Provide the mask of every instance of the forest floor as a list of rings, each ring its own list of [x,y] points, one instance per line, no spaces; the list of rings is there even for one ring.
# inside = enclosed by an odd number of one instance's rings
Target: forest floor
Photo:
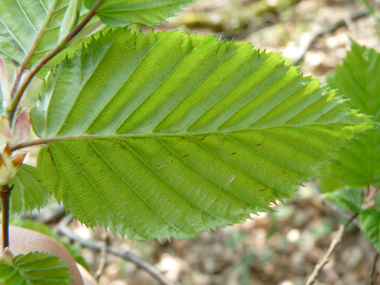
[[[152,265],[160,269],[164,276],[176,283],[186,285],[251,285],[297,285],[304,284],[315,265],[324,255],[339,226],[344,220],[322,202],[309,183],[298,191],[299,197],[273,207],[273,213],[261,213],[244,223],[219,229],[215,232],[199,234],[196,239],[178,241],[148,242],[134,243],[108,233],[109,242],[114,246],[130,251]],[[298,65],[303,65],[300,69],[305,75],[320,77],[323,85],[327,76],[342,59],[349,48],[350,38],[369,47],[378,48],[380,43],[379,30],[375,16],[370,15],[353,21],[349,16],[366,9],[361,1],[281,0],[251,1],[245,0],[200,0],[174,18],[170,19],[169,23],[158,26],[155,30],[183,29],[199,35],[207,33],[216,35],[221,39],[232,39],[251,42],[258,48],[282,53],[289,64],[302,54],[304,45],[311,37],[339,20],[343,21],[342,27],[317,38],[304,54]],[[352,224],[345,234],[342,241],[315,284],[353,285],[358,284],[367,284],[375,252],[367,238]],[[143,270],[139,269],[132,263],[109,254],[105,258],[105,264],[98,284],[107,285],[132,285],[159,284]],[[78,235],[87,239],[105,240],[105,229],[99,228],[94,232],[74,220],[69,226]],[[101,256],[98,251],[83,248],[82,255],[88,263],[93,273],[98,269]]]

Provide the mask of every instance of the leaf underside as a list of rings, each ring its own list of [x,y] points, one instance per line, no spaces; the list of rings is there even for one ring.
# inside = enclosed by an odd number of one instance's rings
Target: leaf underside
[[[133,34],[123,29],[118,29],[101,36],[74,58],[65,60],[50,76],[43,89],[43,95],[31,115],[33,127],[37,136],[51,140],[39,153],[38,168],[46,185],[74,216],[90,227],[100,224],[132,239],[141,240],[166,237],[187,238],[205,230],[244,221],[253,212],[270,210],[268,204],[295,196],[296,187],[315,175],[314,169],[357,130],[365,129],[367,119],[349,111],[344,103],[328,90],[320,88],[317,80],[299,75],[295,67],[285,66],[278,54],[261,52],[253,49],[250,44],[218,41],[212,36],[190,36],[177,31],[143,34]]]
[[[31,252],[26,255],[21,254],[14,257],[12,262],[10,263],[0,259],[0,281],[3,281],[2,285],[9,285],[13,284],[22,285],[36,285],[40,284],[49,285],[68,285],[72,280],[71,276],[64,261],[61,260],[56,256],[41,252]]]
[[[380,72],[380,54],[373,50],[352,42],[351,52],[349,51],[342,65],[337,67],[335,72],[328,80],[329,85],[333,88],[338,88],[345,98],[350,99],[349,103],[354,109],[358,109],[361,113],[372,116],[375,123],[380,123],[380,80],[377,79]],[[348,148],[341,149],[337,155],[337,159],[331,163],[331,173],[340,179],[347,185],[353,187],[364,187],[370,184],[380,188],[380,128],[368,131],[364,134],[358,134],[356,139],[351,142]]]
[[[153,26],[159,23],[164,22],[170,17],[181,11],[181,9],[197,1],[195,0],[108,0],[103,2],[103,3],[97,11],[97,15],[104,24],[117,27],[122,27],[131,24],[137,24],[147,26]],[[97,0],[83,0],[86,6],[89,10],[99,1]]]

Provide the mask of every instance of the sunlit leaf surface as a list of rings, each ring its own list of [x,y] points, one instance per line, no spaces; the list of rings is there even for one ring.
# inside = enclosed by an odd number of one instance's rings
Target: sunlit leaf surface
[[[133,34],[121,28],[108,33],[92,43],[75,58],[65,60],[50,76],[44,87],[43,95],[31,115],[34,130],[39,137],[47,139],[47,144],[39,153],[38,168],[46,185],[74,216],[90,227],[100,224],[136,240],[164,237],[187,238],[205,230],[244,221],[253,212],[269,210],[269,203],[293,197],[297,186],[315,175],[314,169],[358,130],[366,129],[367,118],[350,111],[343,102],[327,89],[320,88],[317,80],[298,74],[297,69],[285,65],[279,55],[253,49],[251,44],[219,41],[213,36],[190,36],[177,31],[143,34]]]

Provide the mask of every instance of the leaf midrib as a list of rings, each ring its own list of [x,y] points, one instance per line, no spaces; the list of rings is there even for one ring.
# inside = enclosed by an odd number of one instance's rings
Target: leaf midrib
[[[190,132],[184,132],[162,133],[136,134],[120,134],[98,135],[81,135],[61,136],[57,136],[45,138],[41,138],[26,142],[15,145],[11,147],[12,152],[20,149],[38,145],[44,145],[46,144],[64,141],[86,140],[101,139],[106,139],[137,138],[174,137],[182,137],[198,135],[227,134],[248,131],[262,131],[281,127],[288,128],[295,128],[300,129],[301,127],[318,126],[330,126],[336,124],[344,126],[352,126],[352,123],[345,123],[337,122],[335,123],[319,123],[307,124],[298,126],[286,125],[279,125],[261,128],[244,128],[235,130],[231,130],[219,131],[220,130],[197,132],[198,131]]]

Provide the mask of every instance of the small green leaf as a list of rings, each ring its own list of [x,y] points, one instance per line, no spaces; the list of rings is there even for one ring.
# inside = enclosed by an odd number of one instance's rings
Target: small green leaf
[[[132,24],[136,24],[148,26],[152,26],[164,21],[170,17],[181,11],[181,9],[197,1],[195,0],[106,0],[97,11],[97,14],[102,22],[105,24],[117,27],[126,26]],[[89,10],[99,1],[97,0],[84,0],[86,6]]]
[[[376,210],[377,209],[367,208],[369,209],[362,210],[359,215],[360,222],[361,228],[362,230],[369,239],[379,253],[380,253],[380,211]]]
[[[252,48],[251,44],[219,41],[213,36],[189,36],[178,31],[143,34],[134,34],[124,29],[116,29],[100,37],[74,58],[66,60],[50,75],[43,89],[43,96],[30,116],[36,134],[49,142],[41,150],[38,157],[38,168],[47,186],[74,216],[90,227],[100,224],[129,237],[138,240],[163,237],[188,238],[204,230],[243,221],[253,212],[270,210],[270,203],[293,197],[297,186],[316,175],[314,169],[357,131],[367,128],[368,119],[350,111],[344,103],[327,89],[320,88],[318,80],[300,75],[295,67],[285,66],[279,54],[263,52]]]
[[[345,98],[350,99],[348,102],[353,108],[357,109],[364,114],[372,116],[377,125],[380,123],[380,80],[377,78],[380,73],[380,54],[373,50],[352,42],[351,51],[349,51],[342,65],[337,67],[334,73],[328,80],[329,85],[333,88],[338,88]],[[369,130],[364,134],[358,134],[356,139],[351,141],[348,147],[340,150],[337,155],[337,159],[330,164],[331,173],[350,187],[365,187],[368,183],[380,188],[380,128]]]
[[[356,213],[360,212],[361,205],[363,201],[363,193],[362,189],[350,188],[341,188],[333,192],[327,193],[325,195],[326,198],[333,200],[342,205],[348,208],[352,211]]]
[[[24,163],[11,181],[9,185],[14,185],[11,194],[11,213],[16,214],[27,213],[35,209],[38,209],[44,207],[50,198],[50,194],[47,188],[42,185],[40,177],[36,168],[25,164]],[[0,207],[1,210],[1,204]]]
[[[31,252],[26,255],[21,254],[16,256],[11,261],[0,259],[0,280],[3,285],[9,285],[13,284],[22,285],[68,285],[72,280],[70,273],[68,271],[66,263],[56,256],[41,252]]]

